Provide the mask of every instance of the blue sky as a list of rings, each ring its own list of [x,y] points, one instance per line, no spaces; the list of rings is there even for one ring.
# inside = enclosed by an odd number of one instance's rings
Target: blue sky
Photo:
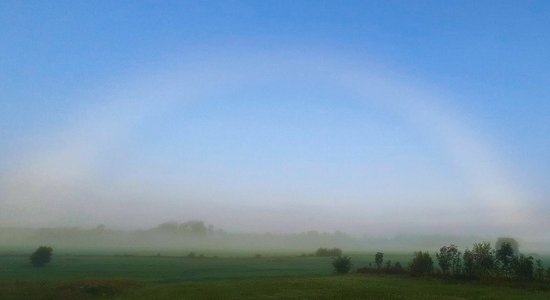
[[[180,1],[3,1],[0,5],[0,152],[0,185],[3,189],[2,225],[43,226],[71,224],[86,226],[101,223],[122,227],[146,226],[170,219],[200,218],[230,229],[256,228],[269,231],[334,230],[373,234],[405,232],[413,223],[426,232],[433,232],[432,225],[444,223],[441,230],[466,234],[483,224],[491,235],[515,228],[521,235],[544,236],[538,229],[549,211],[550,149],[550,3],[543,1]],[[512,222],[504,222],[517,207],[525,210]],[[394,216],[395,211],[408,206],[413,216]],[[30,218],[44,208],[46,212],[41,218]],[[366,221],[349,221],[366,215]],[[349,217],[344,207],[354,207]],[[224,218],[219,207],[230,215]]]

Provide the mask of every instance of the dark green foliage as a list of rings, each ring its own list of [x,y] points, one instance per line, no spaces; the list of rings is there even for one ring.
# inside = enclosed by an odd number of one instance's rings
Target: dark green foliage
[[[40,246],[35,252],[31,254],[30,258],[31,264],[35,267],[41,267],[50,262],[53,250],[51,247],[44,246]]]
[[[415,276],[431,274],[433,271],[433,261],[429,253],[420,251],[415,253],[415,256],[412,261],[409,267],[411,275]]]
[[[342,250],[338,248],[334,248],[330,249],[326,248],[318,248],[315,254],[316,256],[325,257],[337,257],[342,255]]]
[[[356,269],[358,273],[371,274],[402,274],[406,273],[406,270],[404,270],[401,264],[402,263],[396,262],[393,266],[390,259],[390,261],[385,262],[385,267],[383,268],[373,268],[371,263],[367,266],[360,268]]]
[[[506,242],[500,244],[500,247],[497,249],[495,254],[496,260],[500,266],[501,272],[505,277],[511,277],[513,272],[512,263],[516,256],[512,245]]]
[[[461,267],[461,254],[457,247],[453,244],[441,247],[439,253],[436,253],[436,257],[439,265],[443,274],[456,274],[460,273]]]
[[[495,258],[494,251],[491,246],[489,242],[483,242],[481,243],[475,243],[473,247],[472,253],[473,257],[473,265],[474,273],[479,276],[485,276],[490,275],[491,271],[493,271],[495,267]]]
[[[514,260],[513,265],[516,277],[520,279],[525,280],[529,280],[533,279],[534,264],[533,261],[534,258],[531,256],[526,256],[522,254]]]
[[[384,253],[380,252],[377,252],[375,255],[375,264],[376,264],[378,269],[382,268],[380,267],[382,266]]]
[[[472,251],[471,251],[467,248],[464,252],[463,257],[463,273],[468,277],[472,277],[474,274],[474,257]]]
[[[336,272],[340,274],[344,274],[348,273],[351,269],[352,265],[351,261],[351,257],[347,256],[338,256],[333,259],[332,264]]]
[[[535,269],[534,274],[536,280],[543,281],[544,279],[544,268],[541,259],[537,259],[535,262]]]

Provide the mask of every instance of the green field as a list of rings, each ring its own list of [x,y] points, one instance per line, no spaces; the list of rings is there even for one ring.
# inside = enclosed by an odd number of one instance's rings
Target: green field
[[[214,299],[550,299],[550,289],[543,286],[510,287],[472,282],[468,283],[446,283],[439,279],[415,278],[404,276],[333,275],[329,258],[280,256],[256,258],[247,257],[194,258],[178,257],[71,256],[54,256],[52,263],[43,268],[33,268],[28,262],[28,256],[0,256],[0,299]],[[372,261],[372,254],[355,254],[353,259],[356,267],[361,267]],[[387,259],[405,263],[411,255],[388,255]]]
[[[34,268],[29,263],[28,256],[0,256],[0,281],[11,280],[54,280],[96,278],[124,278],[143,281],[163,283],[217,279],[238,279],[268,277],[297,276],[326,276],[332,274],[331,258],[325,257],[318,257],[278,256],[255,258],[251,256],[208,258],[167,257],[145,256],[84,256],[54,255],[52,262],[43,268]],[[373,261],[373,254],[354,254],[353,259],[354,267],[362,267]],[[412,255],[396,254],[386,254],[386,260],[399,261],[405,265]]]
[[[126,280],[84,280],[52,282],[16,282],[0,284],[0,299],[7,299],[199,299],[446,299],[450,300],[469,299],[550,299],[550,291],[546,289],[539,289],[532,287],[509,287],[476,283],[446,283],[438,279],[415,278],[404,276],[395,276],[336,275],[320,277],[288,277],[184,282],[167,284],[149,283]]]

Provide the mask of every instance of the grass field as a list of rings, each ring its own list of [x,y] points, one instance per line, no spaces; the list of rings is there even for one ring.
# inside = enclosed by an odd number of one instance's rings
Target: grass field
[[[26,256],[2,256],[0,260],[0,299],[550,299],[550,286],[509,287],[474,282],[464,283],[446,283],[439,279],[415,278],[404,276],[333,275],[329,258],[284,256],[256,258],[246,257],[198,258],[172,257],[73,256],[56,256],[51,264],[43,268],[31,268]],[[372,255],[357,255],[353,256],[355,265],[361,267],[372,261]],[[387,255],[387,259],[404,263],[411,255]]]
[[[279,256],[257,258],[251,257],[190,258],[182,257],[130,256],[82,256],[54,255],[52,262],[44,268],[34,268],[30,264],[27,256],[0,256],[0,281],[11,280],[54,280],[96,278],[123,278],[153,282],[165,283],[187,281],[217,279],[237,279],[267,277],[296,276],[324,276],[332,274],[331,258],[325,257],[313,257]],[[365,266],[373,260],[374,254],[355,254],[352,259],[355,267]],[[403,254],[387,254],[386,259],[404,263],[410,260],[411,255]]]
[[[321,277],[287,277],[231,280],[196,281],[165,284],[116,279],[39,282],[16,282],[0,284],[0,299],[12,300],[27,299],[119,299],[381,299],[446,299],[450,300],[467,299],[550,299],[550,291],[546,289],[539,289],[532,287],[509,287],[476,283],[446,283],[437,279],[415,278],[404,276],[381,276],[350,275],[338,276],[334,275]]]

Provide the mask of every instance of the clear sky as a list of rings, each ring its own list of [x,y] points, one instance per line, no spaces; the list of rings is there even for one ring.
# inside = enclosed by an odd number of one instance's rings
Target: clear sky
[[[550,3],[546,1],[44,1],[0,1],[0,226],[92,226],[100,223],[119,228],[143,228],[169,220],[203,219],[227,230],[293,232],[313,229],[378,235],[403,233],[514,234],[545,240],[550,206]]]

